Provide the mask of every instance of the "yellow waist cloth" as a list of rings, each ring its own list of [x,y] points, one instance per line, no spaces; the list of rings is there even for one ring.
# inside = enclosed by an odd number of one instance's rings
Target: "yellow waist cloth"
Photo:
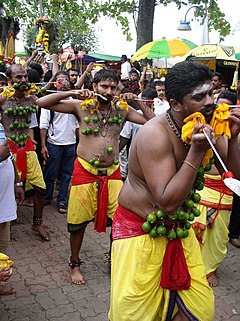
[[[146,235],[123,239],[113,241],[112,248],[111,288],[109,320],[114,321],[162,321],[171,320],[171,314],[175,315],[178,310],[184,311],[185,315],[189,315],[189,320],[212,321],[214,316],[214,298],[212,289],[209,286],[205,276],[205,271],[198,243],[195,237],[193,230],[190,230],[189,236],[182,240],[183,249],[191,279],[191,285],[189,289],[176,292],[162,289],[160,284],[162,269],[162,265],[167,243],[166,237],[159,237],[155,239],[151,239],[148,234]],[[171,300],[175,297],[176,304],[172,307]]]
[[[78,229],[78,226],[70,227],[70,225],[79,225],[85,222],[92,221],[95,217],[96,212],[97,208],[98,192],[98,182],[72,186],[70,192],[68,207],[68,226],[70,231]],[[120,180],[108,180],[108,216],[112,219],[118,204],[118,195],[121,189],[123,182]],[[95,175],[97,175],[99,170],[107,170],[107,176],[109,176],[115,172],[118,166],[112,165],[106,168],[97,168],[91,165],[86,161],[79,157],[78,158],[79,161],[86,170]]]

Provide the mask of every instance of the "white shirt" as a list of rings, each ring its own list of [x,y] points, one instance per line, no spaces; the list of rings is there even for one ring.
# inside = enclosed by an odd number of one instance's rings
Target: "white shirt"
[[[131,70],[131,64],[127,61],[121,64],[121,74],[124,75],[129,75],[129,73]]]
[[[48,110],[43,108],[41,109],[40,124],[40,129],[48,129],[48,134],[47,141],[52,144],[57,145],[66,145],[75,144],[76,142],[76,129],[80,127],[79,126],[78,122],[75,116],[71,114],[62,113],[56,112],[54,112],[53,125],[50,122],[51,115],[50,110]]]
[[[156,116],[158,116],[166,112],[170,107],[169,103],[167,101],[159,99],[160,98],[154,98],[154,112]]]

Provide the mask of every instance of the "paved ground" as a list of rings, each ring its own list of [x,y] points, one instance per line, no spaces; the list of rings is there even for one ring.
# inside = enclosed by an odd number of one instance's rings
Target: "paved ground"
[[[19,240],[11,242],[8,255],[15,261],[14,274],[10,280],[17,292],[10,296],[0,297],[0,320],[5,321],[9,320],[13,321],[108,321],[107,315],[109,303],[110,273],[103,254],[108,251],[109,243],[109,234],[98,234],[94,232],[92,223],[87,229],[82,251],[82,260],[86,263],[82,264],[82,271],[85,276],[86,284],[82,286],[71,285],[68,273],[67,262],[69,255],[69,236],[66,230],[66,215],[58,214],[54,204],[44,208],[45,223],[51,235],[51,242],[43,242],[31,229],[32,209],[28,207],[19,207],[19,218],[22,224],[14,224],[12,230]],[[220,286],[215,289],[216,299],[216,312],[215,321],[225,320],[234,321],[240,321],[240,250],[229,244],[229,253],[219,270]]]

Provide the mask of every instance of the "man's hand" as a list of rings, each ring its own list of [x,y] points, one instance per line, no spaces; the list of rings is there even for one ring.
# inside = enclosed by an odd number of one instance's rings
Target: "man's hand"
[[[4,282],[6,281],[11,277],[12,273],[12,268],[10,268],[6,270],[6,268],[5,267],[1,267],[0,270],[0,281],[4,281]]]
[[[94,64],[94,62],[90,62],[87,66],[85,71],[88,73],[89,73],[93,70],[95,62]]]
[[[192,135],[192,140],[191,138],[193,148],[198,151],[201,152],[205,153],[210,147],[210,146],[206,137],[202,130],[204,128],[205,133],[207,134],[213,144],[215,144],[216,143],[214,131],[210,125],[208,125],[198,124],[194,126],[194,129]]]
[[[72,92],[74,92],[77,99],[83,100],[89,98],[94,98],[95,96],[94,92],[89,90],[90,89],[83,89],[79,90],[72,90]]]
[[[58,62],[59,56],[58,58],[58,54],[54,53],[51,55],[52,61],[54,61]]]
[[[15,186],[15,195],[16,201],[18,204],[22,204],[25,198],[25,194],[23,188],[20,186]]]
[[[240,108],[234,108],[230,110],[230,113],[229,118],[230,122],[231,138],[235,138],[239,135],[240,131]]]
[[[128,102],[129,103],[133,100],[140,100],[135,94],[131,93],[123,93],[122,95],[121,93],[119,97]]]
[[[46,161],[49,156],[47,147],[46,146],[42,146],[41,151],[42,158]]]
[[[10,150],[7,142],[7,140],[4,144],[0,145],[0,156],[3,160],[7,159],[10,155]]]

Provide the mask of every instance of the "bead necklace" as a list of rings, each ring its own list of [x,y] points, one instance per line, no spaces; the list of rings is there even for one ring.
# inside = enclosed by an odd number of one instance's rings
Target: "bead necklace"
[[[171,109],[168,109],[166,113],[166,117],[170,126],[176,135],[179,139],[184,145],[187,150],[191,149],[190,148],[190,146],[184,142],[183,141],[181,135],[181,130],[177,123],[176,122],[172,114]]]

